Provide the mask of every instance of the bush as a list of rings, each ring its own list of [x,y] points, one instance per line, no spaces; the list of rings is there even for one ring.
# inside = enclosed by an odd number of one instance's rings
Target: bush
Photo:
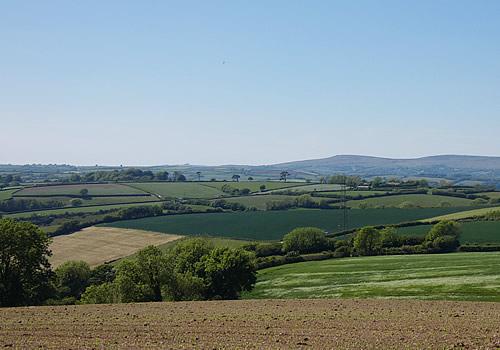
[[[433,226],[427,234],[425,238],[426,241],[432,241],[437,238],[443,236],[453,236],[458,239],[460,232],[460,226],[456,222],[450,221],[441,221]]]
[[[72,198],[70,202],[71,206],[76,207],[80,206],[84,203],[83,202],[82,200],[77,198]]]
[[[438,252],[449,252],[456,251],[460,244],[456,236],[448,235],[444,235],[446,236],[441,236],[436,238],[432,241],[432,245],[435,251]]]
[[[325,235],[324,231],[318,228],[310,227],[301,227],[293,230],[289,233],[284,236],[283,241],[283,251],[285,252],[296,251],[300,253],[310,253],[319,252],[327,249],[328,245],[328,241]]]
[[[377,255],[380,251],[381,247],[380,240],[380,232],[373,227],[362,227],[356,234],[353,241],[353,247],[356,253],[360,255],[366,256],[371,255]]]
[[[252,249],[256,256],[257,257],[262,257],[276,255],[281,255],[282,253],[282,245],[279,241],[275,243],[256,243]],[[251,249],[247,249],[245,250],[249,250]]]
[[[114,303],[119,302],[118,298],[115,284],[108,282],[98,285],[92,285],[88,287],[82,295],[80,301],[81,304],[95,304]]]
[[[83,261],[67,261],[55,270],[57,285],[57,289],[58,293],[61,298],[70,297],[77,299],[79,299],[82,294],[85,290],[89,283],[91,272],[89,265]]]

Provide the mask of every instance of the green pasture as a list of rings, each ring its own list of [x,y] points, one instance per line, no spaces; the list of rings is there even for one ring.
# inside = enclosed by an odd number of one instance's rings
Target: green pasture
[[[303,185],[295,186],[287,188],[287,190],[301,192],[305,192],[324,191],[338,191],[342,189],[343,187],[342,185],[334,184],[307,184]]]
[[[500,243],[500,221],[474,221],[472,222],[465,222],[460,224],[461,228],[460,243],[476,243],[480,244],[487,243]],[[397,228],[398,234],[416,236],[425,236],[432,226],[430,225],[422,225],[420,226],[407,227]]]
[[[154,201],[158,201],[157,197],[150,195],[148,196],[135,196],[113,197],[90,197],[86,199],[79,198],[82,202],[82,206],[109,205],[115,204],[130,203],[137,203]],[[56,196],[52,197],[21,197],[17,199],[34,200],[44,203],[44,202],[57,201],[61,202],[67,207],[71,207],[71,200],[74,198],[67,197],[63,197]]]
[[[205,235],[254,240],[279,240],[288,232],[297,227],[304,226],[312,226],[319,227],[329,232],[337,232],[342,229],[343,215],[342,210],[303,210],[242,212],[232,213],[210,213],[166,216],[123,221],[107,224],[107,226],[138,229],[184,235]],[[407,209],[390,208],[382,209],[348,210],[348,227],[353,228],[371,225],[391,224],[422,219],[428,217],[462,210],[458,208],[439,208]]]
[[[224,196],[225,194],[217,188],[211,187],[201,182],[145,182],[143,183],[129,183],[128,185],[138,189],[152,194],[161,196],[163,198],[214,198]]]
[[[476,193],[476,195],[485,195],[492,199],[500,199],[500,191],[495,191],[497,192],[486,192]]]
[[[422,220],[422,221],[427,222],[437,221],[444,220],[456,220],[470,218],[479,216],[483,216],[491,212],[496,211],[500,211],[500,206],[495,207],[491,207],[471,210],[465,210],[454,212],[447,214],[437,216]]]
[[[300,183],[294,182],[289,182],[267,181],[241,181],[237,182],[233,181],[232,182],[226,181],[228,182],[207,182],[199,183],[216,189],[221,190],[224,185],[228,185],[233,188],[241,190],[247,188],[252,192],[256,192],[260,191],[260,186],[265,184],[266,190],[273,190],[300,186]]]
[[[116,195],[139,194],[145,194],[144,192],[136,188],[135,188],[121,184],[68,184],[66,185],[61,185],[39,186],[25,188],[16,193],[16,195],[29,196],[39,196],[41,195],[46,196],[69,195],[79,195],[82,189],[88,189],[88,196],[97,195]]]
[[[247,207],[254,207],[260,210],[265,210],[267,202],[286,201],[292,201],[297,198],[297,196],[281,195],[276,195],[270,194],[268,195],[257,195],[236,197],[226,198],[225,201],[232,203],[239,203],[244,205]],[[318,202],[326,198],[312,197],[312,200]]]
[[[359,208],[365,206],[369,208],[384,207],[398,207],[404,203],[411,204],[416,207],[440,207],[444,206],[453,207],[464,207],[474,205],[473,201],[469,199],[427,194],[408,194],[404,195],[395,195],[357,200],[352,200],[347,202],[348,207]]]
[[[11,198],[12,198],[13,193],[14,193],[18,190],[16,189],[10,189],[6,190],[0,190],[0,201],[7,200]]]
[[[137,204],[139,203],[124,204],[104,205],[95,206],[79,207],[69,207],[53,209],[49,209],[34,211],[12,214],[4,214],[4,217],[18,218],[22,218],[29,217],[33,215],[38,215],[43,216],[59,214],[70,213],[90,213],[97,212],[101,210],[106,210],[124,208],[137,206],[150,205],[161,205],[160,201],[156,202],[146,203]]]
[[[243,296],[248,299],[262,298],[374,298],[429,299],[488,301],[500,301],[500,252],[492,253],[459,253],[395,256],[356,257],[290,264],[266,269],[259,271],[255,289]]]
[[[347,196],[360,196],[364,197],[368,196],[384,194],[388,192],[386,191],[365,190],[349,190],[345,192]],[[343,196],[344,192],[340,190],[336,190],[338,191],[330,191],[322,192],[323,195]]]

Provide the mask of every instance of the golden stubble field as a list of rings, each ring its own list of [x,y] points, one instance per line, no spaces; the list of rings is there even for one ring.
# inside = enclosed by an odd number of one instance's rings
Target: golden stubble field
[[[173,241],[183,236],[151,232],[142,230],[101,227],[93,226],[93,227],[86,228],[72,234],[54,237],[50,247],[53,254],[49,260],[54,268],[69,260],[82,260],[94,266],[119,259],[128,256],[149,245],[159,245]]]
[[[500,303],[393,300],[347,300],[260,300],[160,303],[9,308],[0,310],[0,347],[9,348],[94,349],[258,349],[500,349]]]

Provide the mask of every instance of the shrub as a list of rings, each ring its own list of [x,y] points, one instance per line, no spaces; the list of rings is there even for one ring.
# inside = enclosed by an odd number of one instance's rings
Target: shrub
[[[57,289],[60,297],[72,297],[78,300],[85,290],[89,283],[91,272],[89,265],[83,261],[67,261],[55,270],[57,285]]]
[[[70,202],[71,206],[76,207],[81,206],[83,203],[81,199],[77,198],[72,198]]]
[[[300,253],[308,253],[319,252],[325,250],[328,246],[328,241],[325,235],[324,231],[318,228],[310,227],[301,227],[293,230],[289,233],[284,236],[283,241],[283,251],[288,252],[292,251],[296,251]]]
[[[460,234],[460,226],[456,222],[450,221],[441,221],[433,226],[427,234],[425,238],[426,241],[432,241],[437,238],[443,236],[453,236],[458,238]]]
[[[353,243],[353,247],[357,254],[362,255],[375,255],[379,253],[381,248],[380,243],[380,232],[373,227],[364,227],[359,230],[355,235]]]

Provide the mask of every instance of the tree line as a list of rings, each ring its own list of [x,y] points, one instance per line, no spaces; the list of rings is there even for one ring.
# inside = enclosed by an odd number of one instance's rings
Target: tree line
[[[134,257],[125,259],[115,266],[105,265],[91,269],[87,263],[80,261],[69,261],[52,271],[48,258],[51,254],[49,249],[50,239],[35,225],[10,219],[0,219],[0,306],[9,306],[57,304],[133,302],[145,301],[184,300],[237,299],[243,291],[252,289],[256,280],[256,267],[254,254],[242,249],[215,247],[203,239],[191,239],[180,242],[171,250],[163,251],[153,245],[138,252]]]
[[[149,170],[143,170],[136,168],[107,171],[96,171],[79,174],[77,173],[71,174],[68,180],[70,182],[106,182],[129,181],[166,181],[181,182],[186,181],[186,176],[177,170],[171,173],[165,171],[153,172]]]

